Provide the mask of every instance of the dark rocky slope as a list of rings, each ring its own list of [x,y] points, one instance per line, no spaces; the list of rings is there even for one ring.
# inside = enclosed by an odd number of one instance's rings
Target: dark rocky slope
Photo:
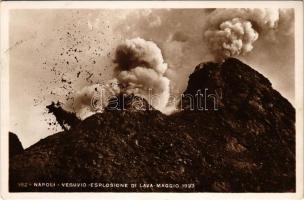
[[[189,79],[188,87],[185,92],[185,97],[181,104],[183,111],[167,117],[155,109],[141,110],[135,109],[131,106],[134,101],[134,97],[128,98],[126,110],[107,110],[103,113],[91,116],[67,132],[61,132],[45,138],[10,160],[10,191],[147,191],[210,192],[295,192],[295,110],[287,100],[271,87],[271,83],[262,75],[236,59],[231,58],[220,64],[208,63],[199,65]],[[155,185],[149,188],[116,188],[88,187],[90,182],[107,183],[150,183],[155,184],[160,183],[181,184],[179,188],[159,188]],[[191,109],[190,101],[187,95],[195,95],[198,90],[204,91],[208,87],[208,94],[218,94],[217,107],[214,111],[212,98],[208,98],[205,109],[195,106]],[[66,182],[76,182],[87,183],[87,187],[36,187],[31,186],[23,187],[18,187],[18,182],[56,182],[60,184]],[[195,188],[186,188],[181,186],[185,183],[195,184]],[[146,108],[148,103],[143,100],[142,104]]]

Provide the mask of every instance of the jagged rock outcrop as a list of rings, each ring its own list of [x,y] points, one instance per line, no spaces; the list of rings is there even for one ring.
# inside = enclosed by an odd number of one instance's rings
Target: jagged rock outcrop
[[[52,113],[56,119],[56,120],[63,130],[67,131],[72,127],[74,127],[78,125],[81,121],[76,115],[75,113],[67,111],[63,109],[60,102],[54,103],[56,102],[53,102],[49,105],[45,107],[48,109],[48,113]]]
[[[9,157],[10,159],[14,157],[15,155],[20,154],[24,151],[23,147],[17,135],[11,132],[9,132]]]
[[[189,78],[189,83],[181,104],[183,110],[170,116],[165,115],[154,109],[137,110],[138,102],[142,104],[145,109],[148,105],[146,101],[135,101],[134,96],[126,101],[128,105],[123,109],[107,109],[102,113],[96,114],[84,120],[67,134],[63,132],[55,134],[44,139],[27,149],[21,154],[10,160],[10,191],[127,191],[158,192],[162,191],[199,192],[295,192],[295,110],[287,100],[271,87],[271,83],[262,75],[243,63],[236,59],[231,58],[222,63],[207,63],[199,65]],[[121,183],[154,184],[149,187],[124,188],[90,187],[90,183]],[[18,187],[18,182],[56,182],[55,187]],[[190,97],[208,88],[208,94],[216,94],[201,104]],[[60,184],[67,182],[87,183],[87,187],[64,187]],[[180,188],[172,187],[157,187],[157,184],[179,184]],[[183,187],[184,183],[195,185],[194,189]],[[213,106],[216,98],[216,110]],[[120,99],[118,105],[122,105]]]

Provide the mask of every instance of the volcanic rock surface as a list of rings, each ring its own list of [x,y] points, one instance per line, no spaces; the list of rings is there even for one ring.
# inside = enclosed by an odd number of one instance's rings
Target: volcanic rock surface
[[[10,192],[25,191],[101,191],[108,192],[112,191],[167,192],[171,191],[182,192],[295,192],[295,110],[288,101],[272,88],[271,83],[265,77],[237,59],[230,58],[221,63],[206,63],[198,65],[189,78],[189,82],[181,103],[182,110],[168,117],[155,109],[134,109],[133,103],[138,105],[141,101],[135,101],[133,96],[128,99],[126,109],[107,109],[102,113],[93,115],[67,131],[54,134],[38,142],[10,160]],[[137,187],[133,188],[97,187],[89,187],[90,183],[138,183]],[[190,98],[200,91],[204,94],[205,89],[212,96],[206,96],[207,101],[201,104],[197,98]],[[33,183],[56,182],[55,187],[34,187]],[[86,183],[86,187],[63,187],[62,183]],[[32,183],[26,187],[20,187],[19,182]],[[147,102],[143,99],[141,104],[147,108]],[[158,187],[157,184],[173,184]],[[144,187],[143,183],[152,185]]]

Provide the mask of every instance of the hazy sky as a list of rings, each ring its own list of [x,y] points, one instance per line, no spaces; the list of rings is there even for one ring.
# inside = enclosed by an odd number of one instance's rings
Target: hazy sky
[[[76,91],[88,85],[105,81],[113,78],[113,67],[114,51],[117,45],[126,39],[137,37],[153,41],[161,48],[164,59],[168,66],[167,76],[171,81],[171,89],[173,93],[178,93],[183,91],[187,84],[188,75],[192,72],[195,66],[201,62],[213,60],[203,38],[203,33],[207,18],[213,9],[198,9],[186,10],[182,9],[142,10],[46,10],[15,10],[10,12],[9,32],[10,40],[10,130],[18,135],[24,147],[28,147],[42,138],[59,131],[59,127],[49,126],[54,120],[52,115],[46,113],[45,106],[56,100],[64,101]],[[238,57],[269,78],[275,88],[292,103],[294,102],[294,51],[293,16],[289,13],[281,16],[278,28],[267,35],[262,35],[254,44],[254,48],[249,54]]]

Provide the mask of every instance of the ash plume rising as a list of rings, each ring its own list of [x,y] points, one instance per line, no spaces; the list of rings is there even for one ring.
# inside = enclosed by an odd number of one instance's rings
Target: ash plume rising
[[[95,84],[86,86],[75,94],[73,104],[69,106],[76,114],[80,119],[84,119],[92,115],[97,112],[102,112],[104,108],[108,105],[109,100],[114,96],[116,96],[121,93],[129,95],[132,94],[144,98],[155,108],[161,111],[165,111],[170,94],[170,80],[166,77],[164,75],[167,69],[167,64],[165,63],[160,49],[154,42],[145,40],[140,38],[133,38],[135,39],[130,39],[117,46],[115,53],[115,77],[104,84]]]
[[[170,94],[170,80],[166,77],[164,75],[168,67],[164,60],[160,49],[155,43],[151,41],[147,41],[141,38],[136,38],[127,40],[122,44],[117,47],[116,52],[115,58],[116,68],[116,77],[118,81],[121,85],[121,92],[127,94],[133,94],[139,96],[148,100],[151,105],[158,110],[163,111],[166,107]]]
[[[207,29],[204,32],[204,37],[207,42],[208,47],[216,60],[222,60],[228,57],[234,56],[243,55],[252,51],[254,44],[258,39],[262,35],[273,29],[277,28],[279,19],[279,9],[248,9],[242,8],[240,9],[217,9],[212,12],[208,17]]]

